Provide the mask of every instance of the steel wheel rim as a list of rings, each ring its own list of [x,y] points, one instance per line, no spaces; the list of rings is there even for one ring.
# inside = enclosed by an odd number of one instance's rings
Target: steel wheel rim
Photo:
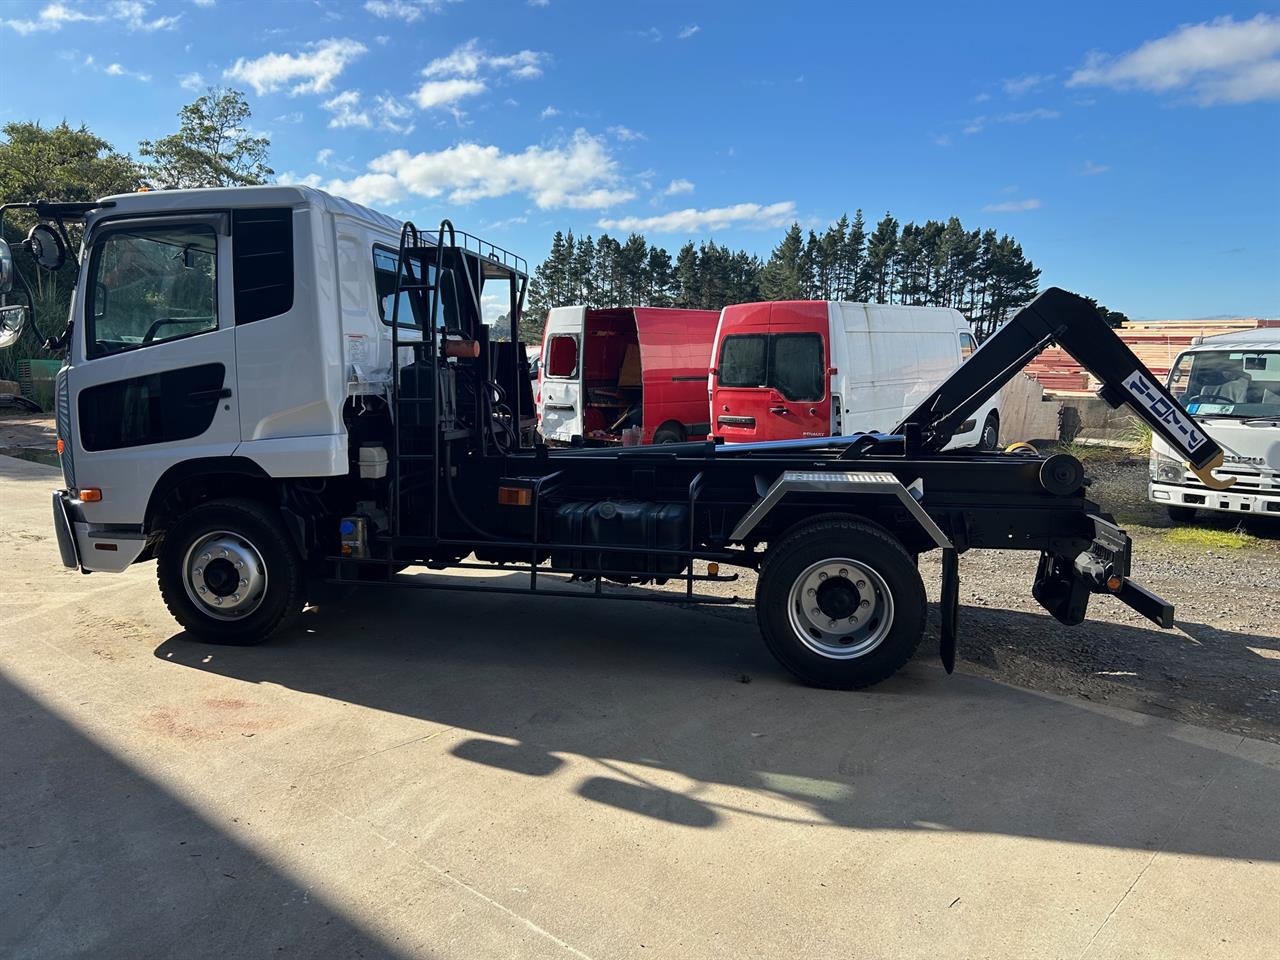
[[[239,533],[220,530],[203,535],[194,542],[185,554],[182,566],[183,585],[190,600],[205,614],[217,620],[232,621],[244,619],[260,607],[267,590],[267,570],[260,552],[252,542]]]
[[[864,656],[880,646],[892,627],[894,616],[893,598],[885,579],[871,565],[849,558],[839,557],[822,560],[810,565],[795,578],[788,595],[788,615],[793,632],[807,649],[828,659],[849,660]]]

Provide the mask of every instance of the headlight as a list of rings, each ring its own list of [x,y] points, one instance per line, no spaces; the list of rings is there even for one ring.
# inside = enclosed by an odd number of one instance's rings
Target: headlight
[[[1185,471],[1183,464],[1175,459],[1153,451],[1149,464],[1150,478],[1158,482],[1179,483],[1184,479]]]

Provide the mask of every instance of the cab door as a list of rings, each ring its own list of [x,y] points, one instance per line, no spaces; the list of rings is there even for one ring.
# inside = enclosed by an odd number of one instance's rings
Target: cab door
[[[68,436],[59,437],[71,450],[67,482],[75,488],[100,488],[101,501],[81,503],[85,522],[141,525],[151,492],[164,471],[183,460],[231,455],[240,441],[228,217],[223,213],[104,222],[93,230],[74,310],[77,330],[65,379]]]
[[[787,436],[799,438],[830,436],[831,428],[830,394],[827,388],[828,377],[823,335],[807,331],[779,333],[770,336],[770,416],[785,418]]]
[[[584,434],[584,406],[585,400],[583,347],[587,312],[585,307],[552,308],[548,316],[541,360],[540,402],[541,428],[545,439],[567,442]]]

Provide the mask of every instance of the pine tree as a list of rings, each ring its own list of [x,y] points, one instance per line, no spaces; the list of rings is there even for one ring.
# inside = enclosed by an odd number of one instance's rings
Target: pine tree
[[[684,308],[695,308],[697,304],[700,268],[698,253],[693,241],[688,241],[678,253],[675,265],[675,305]]]
[[[647,301],[650,305],[664,307],[672,305],[677,287],[674,266],[670,255],[665,248],[654,245],[649,248],[648,261],[646,270],[649,287]]]
[[[598,293],[596,287],[596,260],[595,245],[592,236],[588,235],[578,241],[574,255],[573,268],[574,289],[572,299],[573,303],[591,307],[597,306]]]
[[[898,221],[887,212],[885,216],[877,225],[867,242],[866,255],[867,273],[870,287],[869,296],[879,303],[890,303],[893,290],[893,268],[898,238]]]
[[[764,266],[760,279],[761,295],[768,301],[802,299],[806,293],[805,259],[804,240],[799,223],[793,223]]]
[[[866,302],[870,296],[870,277],[867,269],[866,252],[866,230],[862,209],[857,209],[846,239],[843,257],[845,281],[847,285],[842,293],[842,297],[857,302]]]

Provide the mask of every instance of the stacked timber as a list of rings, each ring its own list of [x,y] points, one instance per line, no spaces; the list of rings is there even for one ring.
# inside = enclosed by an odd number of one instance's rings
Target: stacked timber
[[[1136,322],[1119,329],[1117,333],[1143,363],[1162,381],[1166,378],[1177,355],[1191,345],[1194,338],[1252,329],[1264,326],[1280,325],[1280,321],[1252,319],[1224,319],[1220,320],[1179,320]],[[1097,390],[1099,383],[1063,350],[1055,347],[1046,350],[1026,367],[1025,371],[1042,385],[1046,393],[1057,397],[1090,396]]]

